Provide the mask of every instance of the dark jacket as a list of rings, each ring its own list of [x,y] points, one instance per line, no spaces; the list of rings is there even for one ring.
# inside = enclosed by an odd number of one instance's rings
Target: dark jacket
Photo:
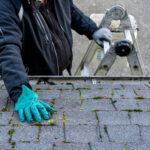
[[[12,100],[16,101],[21,92],[21,85],[24,84],[30,87],[28,78],[28,74],[33,75],[58,75],[59,70],[57,56],[46,22],[41,14],[34,4],[34,0],[0,0],[0,70],[2,78],[3,79],[9,94]],[[92,35],[97,29],[96,25],[90,18],[86,16],[73,4],[72,0],[55,0],[55,9],[58,21],[61,27],[64,31],[67,37],[71,48],[73,43],[72,38],[71,28],[78,32],[80,34],[84,34],[90,39],[92,39]],[[23,18],[19,19],[21,4],[24,9]]]

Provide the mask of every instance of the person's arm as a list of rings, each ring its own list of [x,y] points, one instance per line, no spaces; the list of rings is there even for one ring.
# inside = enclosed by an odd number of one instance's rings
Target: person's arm
[[[73,29],[77,32],[82,35],[84,34],[85,35],[91,40],[93,39],[97,44],[103,47],[103,41],[107,41],[111,43],[112,37],[112,35],[109,29],[107,28],[99,28],[97,27],[95,22],[91,19],[89,17],[85,16],[83,12],[74,5],[72,1],[71,2],[71,14],[72,20],[70,21],[72,21],[71,25],[72,29]]]
[[[12,100],[17,101],[18,98],[21,93],[22,90],[21,85],[24,84],[30,87],[28,79],[28,76],[25,70],[21,55],[22,45],[22,32],[20,28],[20,21],[17,13],[10,0],[4,1],[6,0],[1,0],[0,3],[0,67],[2,79],[4,80],[5,85]]]
[[[15,110],[19,115],[20,121],[24,122],[26,119],[29,123],[33,123],[34,121],[41,122],[42,120],[40,113],[40,111],[44,119],[49,119],[48,111],[54,112],[55,110],[47,104],[39,100],[38,96],[35,92],[30,89],[31,88],[29,84],[28,77],[28,76],[25,70],[21,55],[22,45],[22,33],[20,27],[20,21],[17,13],[16,13],[10,0],[1,0],[0,3],[0,67],[2,79],[3,79],[6,87],[11,98],[11,99],[15,101]]]
[[[97,27],[95,22],[87,16],[85,15],[84,14],[81,10],[74,5],[72,1],[71,6],[71,14],[72,20],[70,21],[72,21],[71,25],[72,29],[73,29],[77,32],[82,35],[86,35],[89,39],[92,39],[92,36],[94,32],[98,30],[98,27]]]

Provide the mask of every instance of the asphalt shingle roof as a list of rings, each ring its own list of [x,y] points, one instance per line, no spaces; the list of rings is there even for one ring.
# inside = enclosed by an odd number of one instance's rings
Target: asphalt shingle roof
[[[17,150],[34,150],[32,149],[41,150],[148,150],[150,145],[150,85],[148,81],[101,81],[94,85],[93,85],[91,81],[87,82],[82,81],[78,82],[69,81],[69,83],[65,82],[58,82],[54,85],[42,84],[32,84],[34,90],[39,95],[40,99],[49,104],[54,106],[57,112],[53,114],[50,121],[44,121],[41,123],[28,124],[27,122],[21,123],[18,118],[18,114],[13,110],[14,108],[13,104],[9,98],[4,85],[1,84],[0,93],[0,150],[12,149]]]

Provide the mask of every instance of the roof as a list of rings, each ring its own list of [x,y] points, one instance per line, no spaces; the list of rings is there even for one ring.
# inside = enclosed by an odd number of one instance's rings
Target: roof
[[[41,123],[28,124],[27,122],[23,123],[19,121],[17,113],[13,111],[14,107],[12,102],[8,97],[5,87],[1,82],[0,97],[0,150],[10,149],[13,148],[16,150],[34,150],[32,149],[41,150],[110,150],[147,150],[150,145],[150,85],[148,81],[122,81],[102,80],[94,84],[90,81],[65,81],[53,82],[53,85],[45,84],[37,84],[32,82],[33,89],[37,92],[41,100],[49,104],[54,106],[57,112],[52,115],[50,121],[44,121]]]

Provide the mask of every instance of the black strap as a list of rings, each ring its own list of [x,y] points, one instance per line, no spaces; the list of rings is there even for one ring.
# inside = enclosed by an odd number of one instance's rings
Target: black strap
[[[67,71],[70,76],[72,76],[71,67],[72,69],[72,63],[67,67]]]

